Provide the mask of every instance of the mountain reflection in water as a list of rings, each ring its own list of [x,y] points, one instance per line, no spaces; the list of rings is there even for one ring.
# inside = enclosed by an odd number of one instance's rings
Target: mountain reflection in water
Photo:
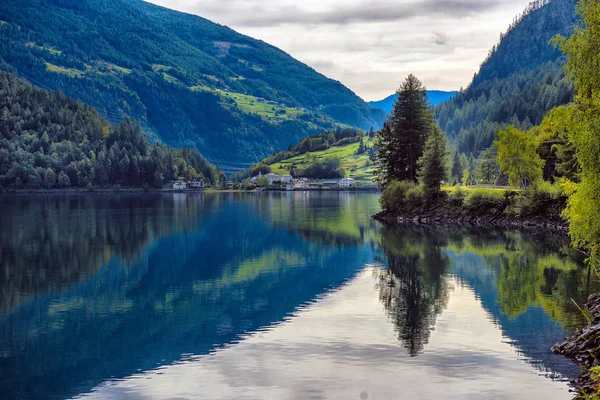
[[[522,397],[530,389],[551,398],[567,398],[566,385],[548,378],[573,376],[577,369],[550,353],[549,347],[582,319],[571,298],[581,302],[592,288],[587,270],[569,252],[564,238],[521,233],[409,227],[392,229],[382,227],[369,217],[378,210],[378,194],[298,192],[294,193],[0,196],[0,301],[0,398],[63,398],[85,393],[106,397],[261,398],[320,397],[357,398],[363,392],[373,395],[413,398],[444,392],[444,386],[454,388],[459,399],[492,387],[503,395]],[[400,370],[424,386],[401,396],[404,384],[387,375]]]

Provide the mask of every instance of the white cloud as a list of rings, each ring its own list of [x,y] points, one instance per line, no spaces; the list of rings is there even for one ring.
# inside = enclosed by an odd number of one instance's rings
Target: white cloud
[[[467,85],[492,46],[517,13],[526,7],[528,0],[304,0],[300,2],[293,0],[279,0],[268,2],[261,0],[149,0],[153,3],[202,16],[215,22],[229,26],[239,32],[275,45],[329,77],[340,81],[366,100],[376,100],[391,94],[408,73],[415,73],[429,89],[454,90]]]

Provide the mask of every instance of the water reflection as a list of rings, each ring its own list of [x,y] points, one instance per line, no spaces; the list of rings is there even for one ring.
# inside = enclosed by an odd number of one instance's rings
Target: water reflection
[[[443,254],[444,238],[431,230],[415,229],[384,229],[381,234],[387,269],[378,271],[378,281],[379,297],[394,325],[400,340],[411,356],[417,356],[427,343],[437,315],[446,307],[448,300],[448,281],[444,278],[451,268],[448,257]]]
[[[99,194],[92,196],[66,196],[60,195],[40,196],[4,196],[0,198],[0,277],[0,312],[6,312],[19,305],[33,295],[59,289],[95,273],[114,256],[126,263],[132,262],[153,240],[198,226],[201,209],[207,199],[181,195],[167,196],[154,194],[146,195],[122,195],[116,196]]]
[[[237,371],[254,368],[270,388],[285,383],[303,385],[292,377],[298,355],[303,360],[304,380],[319,380],[329,374],[318,368],[322,356],[335,364],[355,365],[358,377],[366,365],[385,376],[383,360],[410,369],[416,359],[426,375],[413,377],[425,383],[435,371],[443,376],[456,363],[476,368],[479,362],[492,365],[495,358],[484,354],[486,343],[502,353],[500,364],[514,371],[523,363],[505,352],[508,343],[538,369],[570,377],[574,372],[564,359],[550,355],[549,347],[582,318],[570,299],[583,300],[591,287],[586,269],[566,250],[564,238],[509,232],[428,229],[416,227],[385,229],[369,218],[378,210],[377,194],[321,193],[289,193],[180,195],[0,196],[0,351],[0,398],[62,398],[84,393],[105,382],[151,372],[157,368],[204,356],[218,369],[223,356]],[[450,315],[468,319],[468,310],[480,307],[489,324],[478,348],[469,347],[476,328],[453,324]],[[256,338],[263,338],[259,354],[271,354],[285,371],[255,365],[235,350]],[[345,391],[332,386],[318,390],[334,396]],[[505,371],[493,371],[497,378],[519,380]],[[444,336],[453,346],[436,344],[435,333]],[[462,370],[463,376],[446,379],[472,379],[476,372]],[[336,302],[323,308],[323,301],[333,291]],[[317,320],[303,317],[310,310],[319,310]],[[281,347],[269,340],[283,334]],[[209,375],[200,374],[205,385],[212,381]],[[203,397],[197,391],[182,397]],[[240,391],[251,390],[240,380]],[[246,377],[253,385],[258,376]],[[159,389],[151,384],[149,394]],[[380,339],[371,344],[370,335]],[[391,385],[381,393],[391,393]]]

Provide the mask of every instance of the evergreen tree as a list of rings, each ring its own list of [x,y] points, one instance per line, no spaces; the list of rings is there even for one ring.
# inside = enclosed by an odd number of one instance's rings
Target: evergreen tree
[[[378,132],[378,140],[379,152],[377,158],[377,180],[381,187],[386,187],[392,181],[399,180],[418,181],[418,160],[423,153],[424,145],[433,122],[433,114],[428,105],[428,100],[426,90],[418,79],[411,73],[396,92],[398,96],[388,120],[384,123],[384,127]]]
[[[431,132],[425,144],[423,154],[418,163],[420,168],[419,173],[420,180],[423,185],[423,189],[427,200],[436,200],[439,196],[442,181],[447,180],[446,158],[447,160],[446,138],[444,133],[436,123],[432,128]]]
[[[462,178],[463,168],[458,151],[455,151],[453,156],[452,163],[451,172],[452,178],[455,183],[460,183]]]

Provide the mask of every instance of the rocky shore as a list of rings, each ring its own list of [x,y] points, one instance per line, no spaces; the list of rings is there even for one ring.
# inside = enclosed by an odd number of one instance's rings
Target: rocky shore
[[[563,232],[568,234],[568,223],[561,217],[560,212],[550,209],[548,213],[544,215],[538,215],[518,216],[502,214],[475,214],[464,212],[455,212],[446,210],[443,208],[424,210],[417,212],[391,213],[384,210],[372,217],[385,224],[391,225],[396,224],[408,224],[458,226],[486,227],[503,228],[516,228],[539,229]]]
[[[591,316],[590,324],[576,332],[572,337],[568,338],[564,341],[553,346],[552,351],[556,354],[560,354],[576,363],[582,367],[582,374],[571,382],[576,386],[576,390],[578,394],[576,398],[589,399],[596,399],[598,395],[600,387],[599,383],[600,367],[600,294],[595,294],[590,296],[585,306]]]

